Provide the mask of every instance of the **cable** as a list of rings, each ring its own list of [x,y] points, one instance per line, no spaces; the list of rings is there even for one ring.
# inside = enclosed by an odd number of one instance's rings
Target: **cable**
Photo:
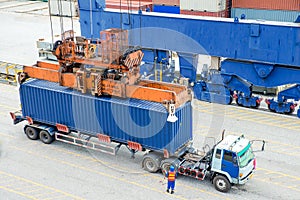
[[[51,33],[52,43],[51,44],[55,43],[54,42],[54,37],[53,28],[52,15],[51,10],[50,1],[48,1],[49,14],[50,18],[50,23]]]
[[[142,10],[138,12],[141,12],[140,17],[140,24],[139,22],[140,27],[138,28],[140,28],[139,32],[140,36],[139,38],[140,42],[139,40],[140,46],[142,46]],[[139,9],[141,9],[141,1],[139,0]]]
[[[122,12],[121,5],[122,7],[122,2],[121,1],[123,0],[121,0],[119,1],[119,5],[120,13],[119,11],[120,15],[120,28],[122,31],[122,22],[123,24],[122,19]]]
[[[70,4],[70,11],[71,17],[70,15],[71,19],[71,25],[73,33],[74,33],[74,27],[73,20],[73,16],[72,5],[71,1],[72,3],[72,0],[69,0]],[[74,34],[73,35],[73,42],[74,40]],[[74,4],[74,6],[75,6],[75,5]]]
[[[63,35],[64,31],[64,23],[62,15],[62,4],[61,0],[60,0],[58,1],[57,2],[58,6],[58,10],[60,19],[60,21],[61,35]],[[62,38],[63,41],[65,38]]]
[[[92,16],[93,18],[92,13],[92,0],[89,0],[90,4],[90,29],[91,39],[93,39],[93,21]]]

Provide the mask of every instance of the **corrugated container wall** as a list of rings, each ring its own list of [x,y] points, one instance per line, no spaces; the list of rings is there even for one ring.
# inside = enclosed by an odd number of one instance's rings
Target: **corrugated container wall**
[[[276,10],[287,10],[300,11],[300,0],[232,0],[232,8],[246,8],[257,9]]]
[[[155,4],[158,5],[170,5],[175,6],[173,5],[180,6],[180,0],[152,0],[152,2],[155,6]]]
[[[141,0],[143,1],[130,1],[130,2],[126,0],[106,0],[106,8],[109,8],[123,10],[136,10],[134,11],[140,10],[147,11],[145,10],[151,11],[152,9],[152,3],[151,3],[147,1]]]
[[[58,16],[62,14],[69,17],[78,16],[78,10],[77,1],[75,0],[67,0],[63,1],[59,0],[52,0],[49,2],[50,6],[50,10],[52,15],[56,15]]]
[[[272,21],[291,22],[295,22],[295,21],[300,14],[300,11],[293,11],[273,10],[266,10],[239,8],[232,8],[231,11],[231,16],[232,18],[236,17],[240,18],[242,14],[245,14],[246,15],[246,19],[256,19]]]
[[[103,97],[96,97],[89,95],[85,95],[71,89],[60,86],[56,83],[40,80],[32,79],[20,85],[20,96],[23,116],[29,116],[36,122],[52,125],[58,123],[66,125],[73,131],[79,131],[94,136],[100,133],[110,136],[111,140],[123,143],[127,143],[127,141],[139,142],[143,147],[153,150],[161,150],[166,149],[172,154],[179,148],[192,139],[192,115],[191,102],[187,103],[176,110],[175,115],[179,118],[175,123],[167,122],[168,113],[166,109],[162,104],[146,101],[134,99],[126,99]]]
[[[226,10],[221,11],[217,12],[210,12],[189,10],[180,10],[180,14],[190,15],[199,16],[204,16],[219,17],[228,18],[229,16],[229,12]]]
[[[180,0],[180,9],[183,10],[190,10],[201,11],[216,12],[221,11],[226,9],[226,4],[227,0]]]

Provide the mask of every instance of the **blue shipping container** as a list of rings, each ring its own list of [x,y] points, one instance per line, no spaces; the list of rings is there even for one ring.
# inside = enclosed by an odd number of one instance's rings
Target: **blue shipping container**
[[[82,94],[72,89],[60,86],[56,83],[35,79],[31,79],[21,85],[20,90],[20,96],[22,107],[22,112],[24,117],[29,116],[36,122],[54,125],[57,123],[66,125],[73,131],[79,131],[94,136],[100,133],[110,136],[111,140],[122,143],[126,143],[129,141],[137,142],[147,149],[160,151],[166,149],[172,154],[182,146],[192,139],[192,112],[191,103],[189,102],[177,109],[175,115],[179,118],[175,123],[167,122],[168,112],[162,104],[148,101],[133,99],[125,99],[105,97],[95,97],[91,95]]]
[[[158,5],[153,5],[153,12],[169,13],[178,14],[180,14],[180,7],[178,6],[174,6]]]
[[[271,21],[291,22],[295,22],[297,18],[300,14],[300,11],[295,11],[275,10],[269,10],[257,9],[237,8],[232,8],[231,11],[231,16],[232,18],[236,17],[240,18],[242,14],[245,14],[246,15],[246,19],[259,19]]]

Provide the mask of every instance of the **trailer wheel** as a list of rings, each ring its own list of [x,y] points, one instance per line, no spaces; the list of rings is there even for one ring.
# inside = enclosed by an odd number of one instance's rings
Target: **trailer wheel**
[[[33,140],[37,140],[39,137],[39,135],[37,129],[33,128],[34,127],[27,126],[25,129],[25,133],[29,139]]]
[[[39,135],[40,137],[40,139],[43,143],[48,144],[52,143],[54,141],[54,137],[50,135],[50,133],[48,131],[42,130]]]
[[[229,191],[231,187],[231,186],[227,178],[221,175],[216,175],[218,176],[214,177],[213,182],[215,189],[221,192],[224,192],[225,193]]]
[[[150,154],[146,154],[143,159],[142,164],[143,168],[147,171],[153,173],[157,172],[159,168],[159,165],[161,161],[161,157],[156,154],[152,153],[148,153]]]

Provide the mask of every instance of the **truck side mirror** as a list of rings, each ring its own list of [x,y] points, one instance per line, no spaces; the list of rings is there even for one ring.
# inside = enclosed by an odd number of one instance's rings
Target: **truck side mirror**
[[[232,161],[234,165],[237,165],[237,157],[234,153],[233,155],[232,159],[233,157]]]
[[[255,152],[259,152],[264,151],[265,147],[265,142],[266,144],[265,140],[251,140],[250,143],[252,147],[254,153]],[[253,146],[254,142],[257,143],[257,142],[261,142],[262,144],[260,149],[256,150],[254,148],[254,144]]]

